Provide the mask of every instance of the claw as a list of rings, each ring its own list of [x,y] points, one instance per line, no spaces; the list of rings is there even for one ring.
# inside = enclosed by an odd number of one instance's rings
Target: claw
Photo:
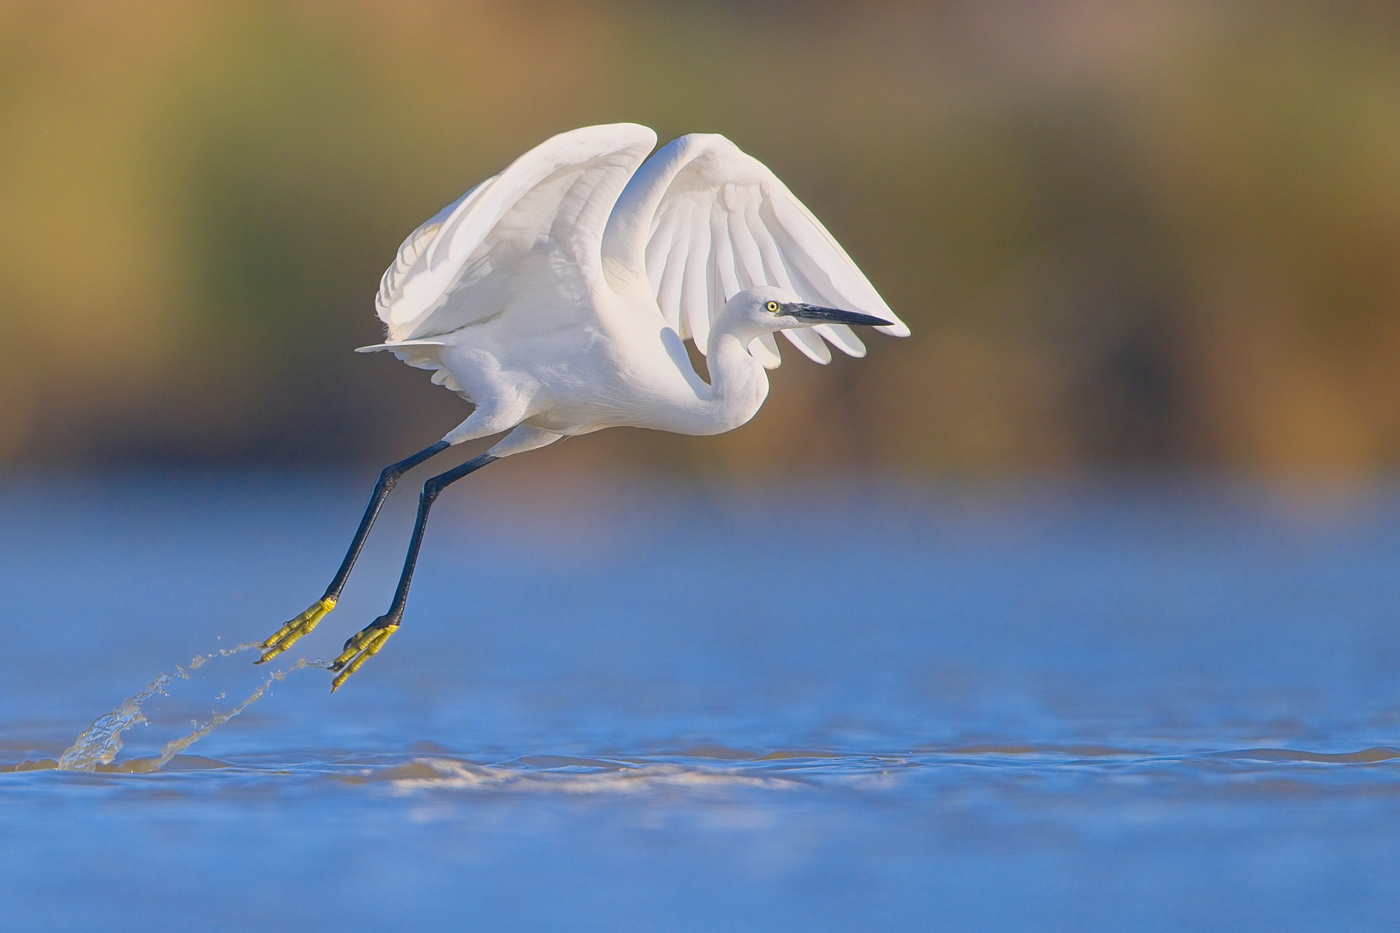
[[[261,645],[262,655],[254,664],[262,664],[286,650],[299,639],[313,630],[322,618],[336,606],[336,598],[327,597],[320,600],[281,627]]]
[[[382,617],[346,641],[343,651],[330,666],[330,670],[339,672],[333,681],[331,689],[332,693],[338,688],[370,658],[380,650],[388,639],[398,628],[398,624],[385,624]]]

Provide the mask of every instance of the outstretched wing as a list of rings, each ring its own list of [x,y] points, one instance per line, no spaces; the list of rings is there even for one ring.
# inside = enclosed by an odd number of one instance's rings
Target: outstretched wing
[[[704,353],[712,322],[733,294],[756,285],[780,286],[815,304],[862,312],[895,322],[878,330],[898,337],[910,334],[845,251],[818,220],[767,167],[718,134],[694,134],[679,138],[660,150],[636,172],[618,200],[604,235],[603,254],[645,273],[667,323]],[[865,346],[848,326],[827,324],[783,331],[783,335],[811,359],[824,364],[832,358],[824,340],[853,356],[864,356]],[[770,369],[780,364],[776,341],[768,334],[753,349]]]
[[[544,257],[547,268],[557,275],[578,276],[577,288],[584,291],[600,273],[600,240],[619,193],[657,141],[654,131],[634,123],[588,127],[557,135],[521,156],[501,173],[479,184],[417,229],[403,243],[396,258],[383,277],[375,305],[391,341],[418,340],[448,333],[501,312],[511,295],[513,282],[532,256]],[[558,255],[564,262],[549,262],[549,257]]]

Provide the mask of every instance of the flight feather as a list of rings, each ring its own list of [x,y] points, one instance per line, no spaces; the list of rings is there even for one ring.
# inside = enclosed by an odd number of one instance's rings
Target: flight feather
[[[755,285],[782,286],[812,303],[870,314],[895,322],[878,330],[901,337],[910,333],[833,236],[767,167],[718,134],[691,134],[664,146],[636,171],[619,198],[604,233],[602,256],[644,272],[667,323],[704,353],[710,326],[731,296]],[[864,345],[848,326],[827,324],[783,331],[785,337],[810,358],[823,363],[830,361],[829,342],[853,357],[864,355]],[[769,336],[750,347],[770,368],[778,364],[777,343]]]

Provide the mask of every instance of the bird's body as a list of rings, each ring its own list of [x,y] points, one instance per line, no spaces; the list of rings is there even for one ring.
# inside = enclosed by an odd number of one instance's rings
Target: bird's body
[[[262,661],[284,650],[332,608],[384,499],[402,472],[453,445],[509,431],[486,453],[427,482],[405,568],[391,610],[350,640],[335,665],[338,687],[399,625],[429,508],[443,487],[493,460],[608,427],[630,426],[697,435],[723,433],[750,421],[768,395],[767,369],[780,363],[776,332],[818,363],[830,361],[829,343],[856,357],[866,350],[849,325],[862,323],[899,337],[909,333],[834,238],[767,168],[719,135],[691,135],[676,140],[645,160],[657,141],[653,131],[633,123],[582,128],[547,140],[437,214],[407,238],[383,278],[375,307],[388,332],[385,342],[362,350],[388,350],[476,405],[471,415],[436,444],[384,470],[346,559],[324,597],[266,641]],[[695,372],[684,345],[687,338],[707,357],[708,381]]]
[[[716,328],[717,347],[708,347],[712,382],[706,383],[693,369],[683,344],[652,305],[626,298],[609,287],[602,288],[569,317],[587,317],[561,328],[557,297],[544,286],[499,316],[439,337],[432,360],[446,376],[441,379],[477,406],[477,412],[446,438],[453,443],[520,427],[519,432],[491,449],[499,457],[566,437],[624,425],[687,434],[713,434],[731,430],[748,421],[766,398],[768,386],[761,363]]]
[[[770,329],[737,346],[730,340],[739,315],[723,320],[726,303],[741,291],[767,287],[764,296],[829,304],[872,316],[890,333],[908,333],[832,237],[766,168],[720,136],[682,136],[642,165],[656,135],[643,126],[621,124],[580,129],[548,140],[429,220],[406,240],[382,282],[376,305],[390,339],[372,349],[390,349],[412,365],[434,369],[436,380],[475,402],[476,412],[446,438],[453,443],[523,427],[492,450],[497,456],[541,446],[558,438],[622,425],[709,435],[733,429],[751,418],[767,395],[762,367],[779,361]],[[865,349],[847,326],[834,323],[801,328],[793,343],[820,362],[831,359],[822,337],[857,355]],[[682,344],[688,336],[709,359],[710,383],[695,373]]]

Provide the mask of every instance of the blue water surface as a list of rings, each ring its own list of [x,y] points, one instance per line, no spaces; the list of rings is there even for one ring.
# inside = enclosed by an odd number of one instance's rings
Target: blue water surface
[[[1227,483],[1144,482],[1022,488],[931,488],[865,479],[750,489],[553,480],[536,489],[501,470],[453,487],[431,526],[403,629],[335,695],[319,667],[288,671],[297,659],[323,660],[388,605],[411,518],[412,493],[388,508],[339,608],[282,658],[254,668],[255,652],[218,653],[260,639],[320,595],[357,521],[373,474],[235,474],[12,477],[0,487],[0,590],[6,615],[0,674],[0,928],[202,929],[941,930],[1387,929],[1400,913],[1400,500],[1390,488],[1272,491]],[[97,771],[52,768],[82,731],[166,672],[175,675]],[[244,702],[276,672],[261,698],[153,771],[163,748]]]

